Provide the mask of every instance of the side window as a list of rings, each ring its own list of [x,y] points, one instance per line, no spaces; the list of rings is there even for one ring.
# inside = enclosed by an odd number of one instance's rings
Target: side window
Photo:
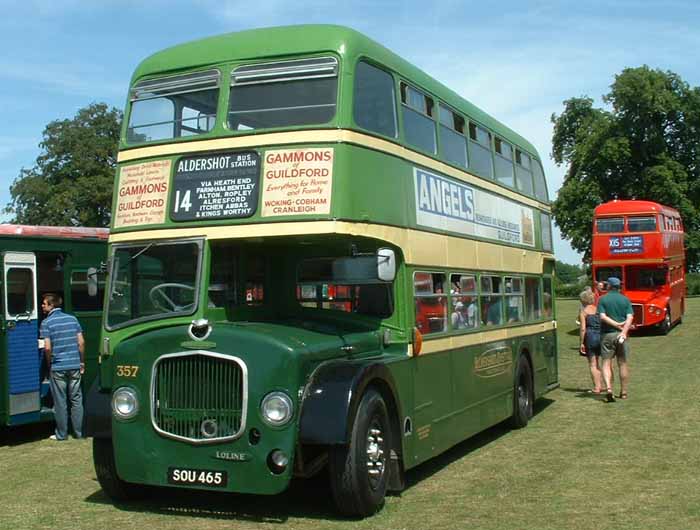
[[[539,278],[528,278],[525,279],[525,294],[526,314],[526,318],[528,321],[537,320],[541,317],[541,306],[539,284]]]
[[[105,273],[96,273],[98,290],[96,295],[90,296],[88,292],[88,271],[73,271],[71,278],[71,289],[72,311],[100,311],[102,308],[104,295],[105,281]]]
[[[436,154],[436,140],[435,123],[433,119],[434,107],[433,100],[429,97],[416,89],[401,82],[402,111],[404,134],[405,141],[409,144],[430,153]]]
[[[469,125],[469,153],[470,167],[478,174],[489,179],[493,179],[493,159],[491,149],[491,135],[489,132],[475,124],[470,122]]]
[[[357,125],[363,128],[395,139],[397,135],[397,124],[394,82],[392,76],[388,73],[365,62],[360,61],[357,66],[355,76],[353,116]]]
[[[515,169],[516,185],[517,189],[528,195],[532,196],[534,193],[533,182],[533,178],[531,170],[531,160],[530,156],[517,149],[516,150],[516,162]]]
[[[503,300],[502,279],[498,276],[492,276],[482,275],[480,279],[480,310],[481,320],[484,325],[490,326],[503,324]]]
[[[445,286],[445,275],[440,273],[420,272],[414,273],[414,289],[416,320],[416,326],[421,333],[425,335],[433,333],[445,332],[447,328],[447,297],[444,292]]]
[[[543,202],[548,202],[548,196],[546,182],[542,167],[539,161],[531,159],[531,165],[533,176],[534,183],[535,195],[537,199]]]
[[[511,145],[496,136],[494,144],[496,153],[495,160],[495,172],[496,180],[500,183],[510,187],[514,187],[513,156]]]
[[[467,146],[465,134],[465,120],[444,105],[440,105],[440,125],[439,129],[440,141],[440,156],[447,161],[462,167],[467,167]]]
[[[476,277],[474,275],[460,274],[452,274],[450,278],[451,285],[450,290],[450,311],[451,329],[455,330],[476,328],[479,324],[478,311],[478,301]]]
[[[508,323],[519,322],[524,322],[524,304],[523,283],[523,279],[519,277],[506,277],[505,280],[506,306],[506,318]]]
[[[543,250],[551,252],[553,250],[552,241],[551,220],[549,215],[543,212],[540,212],[541,235],[542,242],[542,246]]]
[[[551,318],[553,315],[553,294],[552,279],[549,277],[543,277],[543,316],[546,318]]]

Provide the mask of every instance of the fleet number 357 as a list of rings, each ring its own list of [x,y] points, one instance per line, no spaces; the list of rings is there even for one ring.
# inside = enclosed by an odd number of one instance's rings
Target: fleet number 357
[[[136,377],[139,370],[139,366],[129,365],[117,365],[116,370],[116,375],[122,377]]]

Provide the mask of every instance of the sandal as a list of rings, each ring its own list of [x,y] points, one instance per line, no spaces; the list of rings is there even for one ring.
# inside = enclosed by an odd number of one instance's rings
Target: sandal
[[[591,389],[587,390],[587,393],[593,395],[599,395],[603,392],[602,391],[601,389],[595,390],[597,389]]]
[[[612,389],[607,389],[606,397],[606,401],[609,403],[615,402],[615,398]]]
[[[628,393],[626,392],[620,392],[619,397],[619,398],[624,400],[628,398]]]

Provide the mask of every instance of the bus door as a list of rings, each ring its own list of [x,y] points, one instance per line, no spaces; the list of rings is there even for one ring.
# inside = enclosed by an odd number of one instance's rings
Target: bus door
[[[7,402],[9,406],[9,424],[22,423],[28,419],[26,415],[35,416],[40,410],[40,353],[38,347],[38,313],[36,292],[37,288],[36,275],[36,257],[34,253],[26,252],[5,252],[3,256],[3,278],[5,287],[3,298],[4,340],[7,353],[8,386]]]

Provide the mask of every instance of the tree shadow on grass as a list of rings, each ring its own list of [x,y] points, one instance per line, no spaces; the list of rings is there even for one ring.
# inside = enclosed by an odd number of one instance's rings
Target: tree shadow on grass
[[[35,423],[10,427],[4,427],[0,428],[0,447],[5,446],[16,446],[37,441],[48,438],[54,432],[54,426],[53,422],[43,422],[41,423]]]

